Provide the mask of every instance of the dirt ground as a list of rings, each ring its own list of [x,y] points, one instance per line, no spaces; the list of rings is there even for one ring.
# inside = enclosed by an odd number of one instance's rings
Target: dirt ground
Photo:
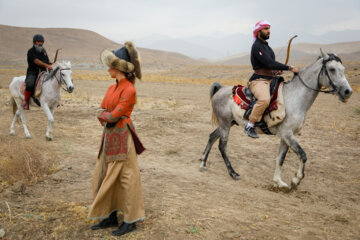
[[[19,192],[14,192],[11,186],[4,185],[0,186],[0,227],[6,231],[5,239],[360,239],[360,94],[355,92],[347,104],[341,103],[335,96],[320,94],[308,114],[301,135],[297,137],[308,157],[304,179],[296,191],[286,192],[274,190],[272,180],[279,143],[278,137],[262,135],[256,140],[246,137],[240,127],[232,127],[228,147],[229,157],[234,168],[242,178],[235,182],[229,175],[215,143],[208,160],[208,172],[199,172],[200,159],[210,134],[215,127],[210,124],[211,112],[209,98],[209,85],[144,82],[137,82],[138,102],[133,113],[133,120],[137,131],[147,150],[139,158],[146,215],[146,219],[138,224],[138,229],[124,237],[111,237],[110,229],[95,231],[88,229],[93,222],[85,218],[92,200],[91,179],[101,138],[102,129],[95,116],[95,112],[111,81],[74,80],[75,90],[73,94],[64,94],[61,107],[55,112],[54,142],[45,142],[45,135],[47,120],[42,110],[33,107],[26,115],[28,128],[34,138],[27,140],[20,124],[16,126],[16,136],[9,136],[9,128],[13,117],[8,107],[9,94],[7,87],[11,79],[0,77],[0,135],[9,143],[20,144],[25,141],[43,144],[56,151],[56,156],[60,171],[53,174]],[[299,160],[295,153],[289,152],[283,167],[283,180],[289,183],[297,169]]]

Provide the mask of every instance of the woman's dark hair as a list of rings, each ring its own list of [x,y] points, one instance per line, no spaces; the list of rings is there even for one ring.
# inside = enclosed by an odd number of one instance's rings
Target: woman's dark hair
[[[136,80],[135,75],[132,71],[131,73],[124,73],[125,76],[127,80],[128,80],[132,83],[135,84],[135,78]]]

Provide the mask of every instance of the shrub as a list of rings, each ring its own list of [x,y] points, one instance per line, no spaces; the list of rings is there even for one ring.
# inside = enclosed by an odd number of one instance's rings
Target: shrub
[[[21,181],[27,184],[35,183],[45,176],[54,172],[56,168],[56,155],[52,149],[47,146],[34,140],[30,140],[14,138],[10,139],[8,137],[0,136],[0,182],[11,184],[18,181]]]

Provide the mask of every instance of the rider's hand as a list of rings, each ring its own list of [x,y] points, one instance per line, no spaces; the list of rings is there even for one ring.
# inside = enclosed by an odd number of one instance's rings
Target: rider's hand
[[[295,67],[291,66],[289,66],[289,71],[290,71],[296,74],[299,73],[299,69]]]
[[[53,70],[53,67],[51,65],[47,65],[47,69],[49,70]]]
[[[299,73],[299,69],[294,67],[292,70],[292,72],[296,74]]]

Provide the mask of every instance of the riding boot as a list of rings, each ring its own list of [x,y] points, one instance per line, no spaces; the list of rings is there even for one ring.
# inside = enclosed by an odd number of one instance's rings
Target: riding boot
[[[115,227],[118,226],[117,212],[115,211],[110,214],[109,218],[104,219],[98,223],[91,226],[91,229],[94,230],[102,229],[111,227]]]
[[[245,131],[246,134],[250,137],[255,138],[259,138],[255,131],[255,128],[254,127],[246,126],[244,131]]]
[[[112,230],[112,235],[115,236],[120,236],[135,230],[136,228],[136,223],[129,223],[131,224],[123,222],[122,224],[117,230],[113,231]]]
[[[24,91],[24,97],[23,106],[24,110],[29,110],[29,102],[32,92],[30,91]]]

